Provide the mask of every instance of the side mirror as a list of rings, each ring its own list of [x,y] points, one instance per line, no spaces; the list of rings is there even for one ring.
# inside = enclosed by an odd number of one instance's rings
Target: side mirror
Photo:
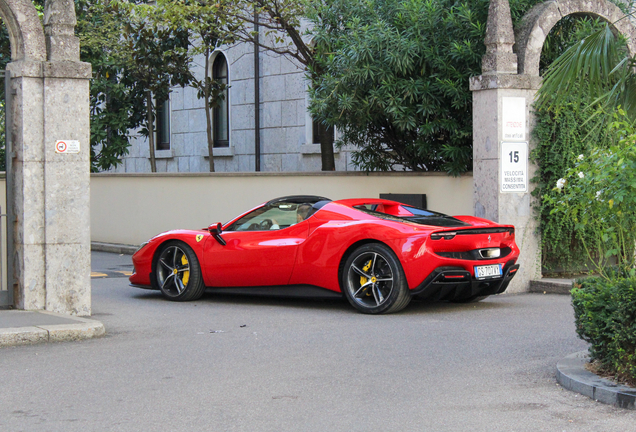
[[[208,231],[212,234],[221,234],[222,230],[222,225],[219,221],[218,223],[210,225],[208,228]]]
[[[219,221],[218,223],[210,225],[208,228],[209,233],[222,245],[224,246],[226,245],[226,241],[222,238],[220,234],[222,233],[222,225]]]

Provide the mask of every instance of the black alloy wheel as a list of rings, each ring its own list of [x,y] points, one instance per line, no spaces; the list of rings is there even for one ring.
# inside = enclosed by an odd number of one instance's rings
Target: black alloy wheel
[[[200,265],[195,253],[187,244],[179,241],[172,241],[166,243],[160,248],[155,260],[154,269],[154,276],[156,284],[166,298],[173,301],[189,301],[198,299],[205,293],[205,287],[202,278]]]
[[[345,263],[342,273],[341,287],[350,303],[360,312],[370,314],[394,313],[401,310],[409,304],[411,297],[402,266],[391,249],[380,243],[371,243],[359,247],[349,256]]]

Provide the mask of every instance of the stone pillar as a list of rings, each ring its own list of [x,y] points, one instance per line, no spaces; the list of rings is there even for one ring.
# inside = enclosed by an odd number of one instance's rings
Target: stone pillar
[[[482,75],[471,79],[470,88],[473,92],[473,160],[474,210],[475,216],[486,218],[504,224],[513,224],[516,228],[516,241],[522,252],[518,261],[521,266],[520,270],[509,287],[507,292],[523,292],[528,290],[530,280],[541,277],[540,264],[540,240],[537,231],[538,219],[533,210],[532,187],[528,180],[533,177],[536,168],[529,162],[527,171],[528,189],[524,192],[502,192],[502,177],[501,172],[502,142],[528,142],[528,154],[534,146],[531,135],[534,119],[531,108],[536,92],[540,85],[540,77],[517,75],[517,58],[511,49],[515,42],[508,0],[491,0],[485,40],[487,51],[482,61]],[[514,102],[524,102],[520,98],[524,98],[525,121],[524,132],[516,137],[504,136],[504,99],[508,104],[510,100],[505,98],[516,98]]]
[[[14,61],[6,68],[11,72],[14,95],[13,112],[13,130],[12,175],[14,189],[11,197],[16,221],[13,228],[14,242],[14,298],[17,308],[31,310],[45,309],[54,312],[85,316],[91,314],[90,277],[90,212],[89,203],[90,159],[89,84],[91,76],[90,64],[79,62],[79,40],[74,36],[75,16],[73,2],[69,0],[46,0],[44,19],[47,61]],[[58,141],[79,142],[79,149],[60,147],[55,148]]]

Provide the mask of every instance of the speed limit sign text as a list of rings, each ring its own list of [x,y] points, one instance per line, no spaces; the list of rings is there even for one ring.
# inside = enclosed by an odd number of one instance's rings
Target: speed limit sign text
[[[515,143],[501,142],[500,168],[500,178],[501,192],[528,192],[528,142],[523,142]]]

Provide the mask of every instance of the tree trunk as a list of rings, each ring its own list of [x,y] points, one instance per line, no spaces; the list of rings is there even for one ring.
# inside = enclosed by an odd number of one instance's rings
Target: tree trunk
[[[212,124],[210,102],[210,76],[211,72],[209,69],[209,58],[210,54],[209,49],[206,48],[204,55],[205,55],[205,67],[204,90],[205,111],[206,119],[206,127],[209,156],[209,172],[215,172],[213,152],[214,142],[212,134]]]
[[[334,140],[334,131],[333,127],[327,127],[320,123],[320,139],[321,153],[322,171],[335,171],[334,148],[333,150]]]
[[[156,172],[155,146],[154,133],[154,119],[152,105],[152,96],[150,91],[147,91],[146,95],[147,103],[147,111],[148,135],[149,149],[151,169],[151,172]]]

